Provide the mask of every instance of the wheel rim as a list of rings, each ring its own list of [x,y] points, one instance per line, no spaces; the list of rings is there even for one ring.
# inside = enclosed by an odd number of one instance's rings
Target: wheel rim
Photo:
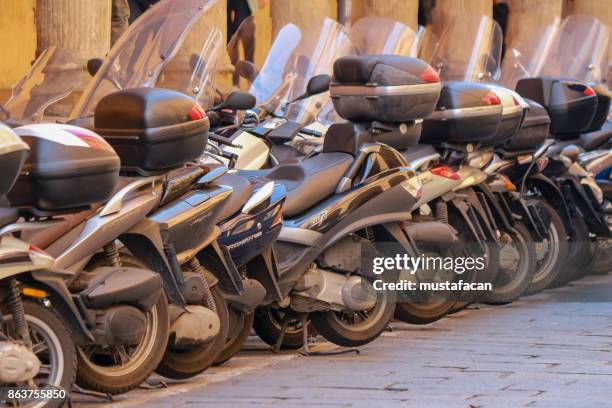
[[[117,377],[126,375],[140,368],[150,356],[151,352],[155,345],[159,322],[157,312],[157,304],[151,310],[145,313],[146,319],[146,328],[141,340],[136,347],[120,346],[101,347],[96,345],[77,348],[82,364],[85,364],[90,369],[102,375],[112,377]]]
[[[540,281],[548,275],[554,266],[559,255],[559,233],[554,223],[551,223],[548,232],[548,237],[544,239],[544,241],[536,243],[536,257],[538,260],[538,266],[533,278],[532,282]]]
[[[504,244],[500,250],[500,267],[494,287],[494,292],[501,293],[514,290],[523,280],[528,272],[528,265],[527,260],[529,255],[527,245],[522,236],[518,235],[503,234],[502,237]]]
[[[332,317],[337,324],[346,329],[352,331],[365,331],[377,324],[380,319],[384,314],[388,299],[386,292],[378,292],[376,303],[373,307],[367,310],[359,311],[330,311]]]

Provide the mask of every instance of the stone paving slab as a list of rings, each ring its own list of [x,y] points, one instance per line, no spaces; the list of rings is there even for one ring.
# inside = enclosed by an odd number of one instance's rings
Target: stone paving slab
[[[427,326],[412,326],[397,322],[376,341],[362,348],[361,355],[303,357],[293,353],[245,352],[222,367],[214,368],[190,381],[169,383],[169,389],[133,391],[110,404],[92,398],[79,396],[74,400],[79,407],[138,406],[152,408],[171,407],[191,408],[200,407],[346,407],[355,408],[392,407],[601,407],[612,406],[612,275],[585,278],[569,287],[545,292],[502,307],[475,306]],[[256,338],[250,338],[251,345],[262,345]],[[326,342],[318,347],[333,347]]]

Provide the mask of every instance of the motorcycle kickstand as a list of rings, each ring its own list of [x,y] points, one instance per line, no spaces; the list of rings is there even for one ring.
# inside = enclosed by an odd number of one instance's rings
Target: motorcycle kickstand
[[[299,352],[301,354],[304,356],[326,356],[346,354],[354,352],[359,355],[360,354],[360,350],[356,348],[341,348],[336,350],[324,351],[310,351],[308,343],[308,314],[304,313],[301,317],[301,321],[303,329],[303,345]]]
[[[145,382],[144,382],[137,387],[140,389],[155,389],[168,388],[168,384],[164,381],[161,381],[160,379],[160,381],[154,384],[149,384]]]
[[[96,397],[101,399],[105,399],[110,402],[114,402],[115,401],[112,395],[113,394],[99,392],[85,389],[81,387],[76,384],[72,384],[72,392],[88,396]],[[72,405],[72,401],[73,400],[69,399],[68,404],[70,406]]]
[[[283,320],[279,337],[277,341],[272,350],[273,352],[278,354],[281,350],[282,345],[285,335],[287,326],[288,326],[289,321],[289,317],[290,316],[286,315]]]

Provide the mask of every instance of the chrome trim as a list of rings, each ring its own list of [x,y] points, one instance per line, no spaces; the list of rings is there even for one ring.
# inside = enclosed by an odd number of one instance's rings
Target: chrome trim
[[[127,197],[128,195],[148,185],[154,187],[156,182],[162,180],[163,176],[153,176],[151,177],[142,178],[132,182],[113,195],[113,196],[107,203],[101,211],[99,216],[102,217],[116,213],[122,210],[123,202]]]
[[[252,196],[249,199],[242,208],[241,212],[244,214],[249,214],[251,210],[255,208],[271,197],[274,190],[274,182],[270,181],[262,187]]]
[[[307,246],[314,247],[317,240],[324,235],[319,232],[301,228],[295,228],[283,226],[281,229],[278,239],[280,241],[295,243]]]
[[[330,87],[330,93],[331,97],[348,96],[385,96],[406,95],[421,94],[427,92],[441,91],[442,87],[442,83],[427,83],[423,84],[407,85],[383,86],[369,86],[365,85],[361,86],[349,85],[336,85],[332,84]]]
[[[228,167],[224,165],[211,170],[207,173],[203,175],[197,180],[196,184],[204,184],[209,183],[216,180],[224,175],[228,172]]]
[[[417,170],[421,168],[425,165],[437,160],[441,157],[439,153],[435,153],[433,154],[427,155],[416,159],[409,163],[409,166],[414,169]]]
[[[34,222],[17,222],[6,226],[0,229],[0,237],[12,233],[26,231],[30,231],[49,228],[64,222],[61,220],[51,219],[53,220],[38,221]]]
[[[549,147],[555,144],[555,140],[551,139],[547,139],[538,149],[533,155],[534,159],[536,159],[540,157],[545,154]]]
[[[488,105],[484,106],[465,108],[453,109],[437,110],[432,113],[427,119],[442,120],[452,118],[465,118],[477,116],[480,116],[484,114],[501,114],[502,110],[501,105]]]

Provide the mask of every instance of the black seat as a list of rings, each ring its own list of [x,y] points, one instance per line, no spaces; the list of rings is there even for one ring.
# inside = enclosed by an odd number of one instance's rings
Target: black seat
[[[584,134],[580,136],[581,142],[581,146],[587,151],[595,150],[599,148],[608,142],[612,136],[612,124],[606,124],[601,130]]]
[[[290,217],[296,215],[313,206],[333,193],[342,177],[353,161],[353,156],[347,153],[339,153],[322,153],[296,163],[286,163],[269,170],[262,170],[254,171],[242,170],[237,173],[248,177],[263,177],[283,184],[288,193],[283,209],[283,215]]]
[[[220,212],[215,219],[215,225],[226,220],[239,211],[246,202],[248,201],[252,194],[252,186],[248,179],[234,174],[226,174],[215,181],[220,185],[226,185],[232,187],[233,191],[229,198],[226,201]]]

